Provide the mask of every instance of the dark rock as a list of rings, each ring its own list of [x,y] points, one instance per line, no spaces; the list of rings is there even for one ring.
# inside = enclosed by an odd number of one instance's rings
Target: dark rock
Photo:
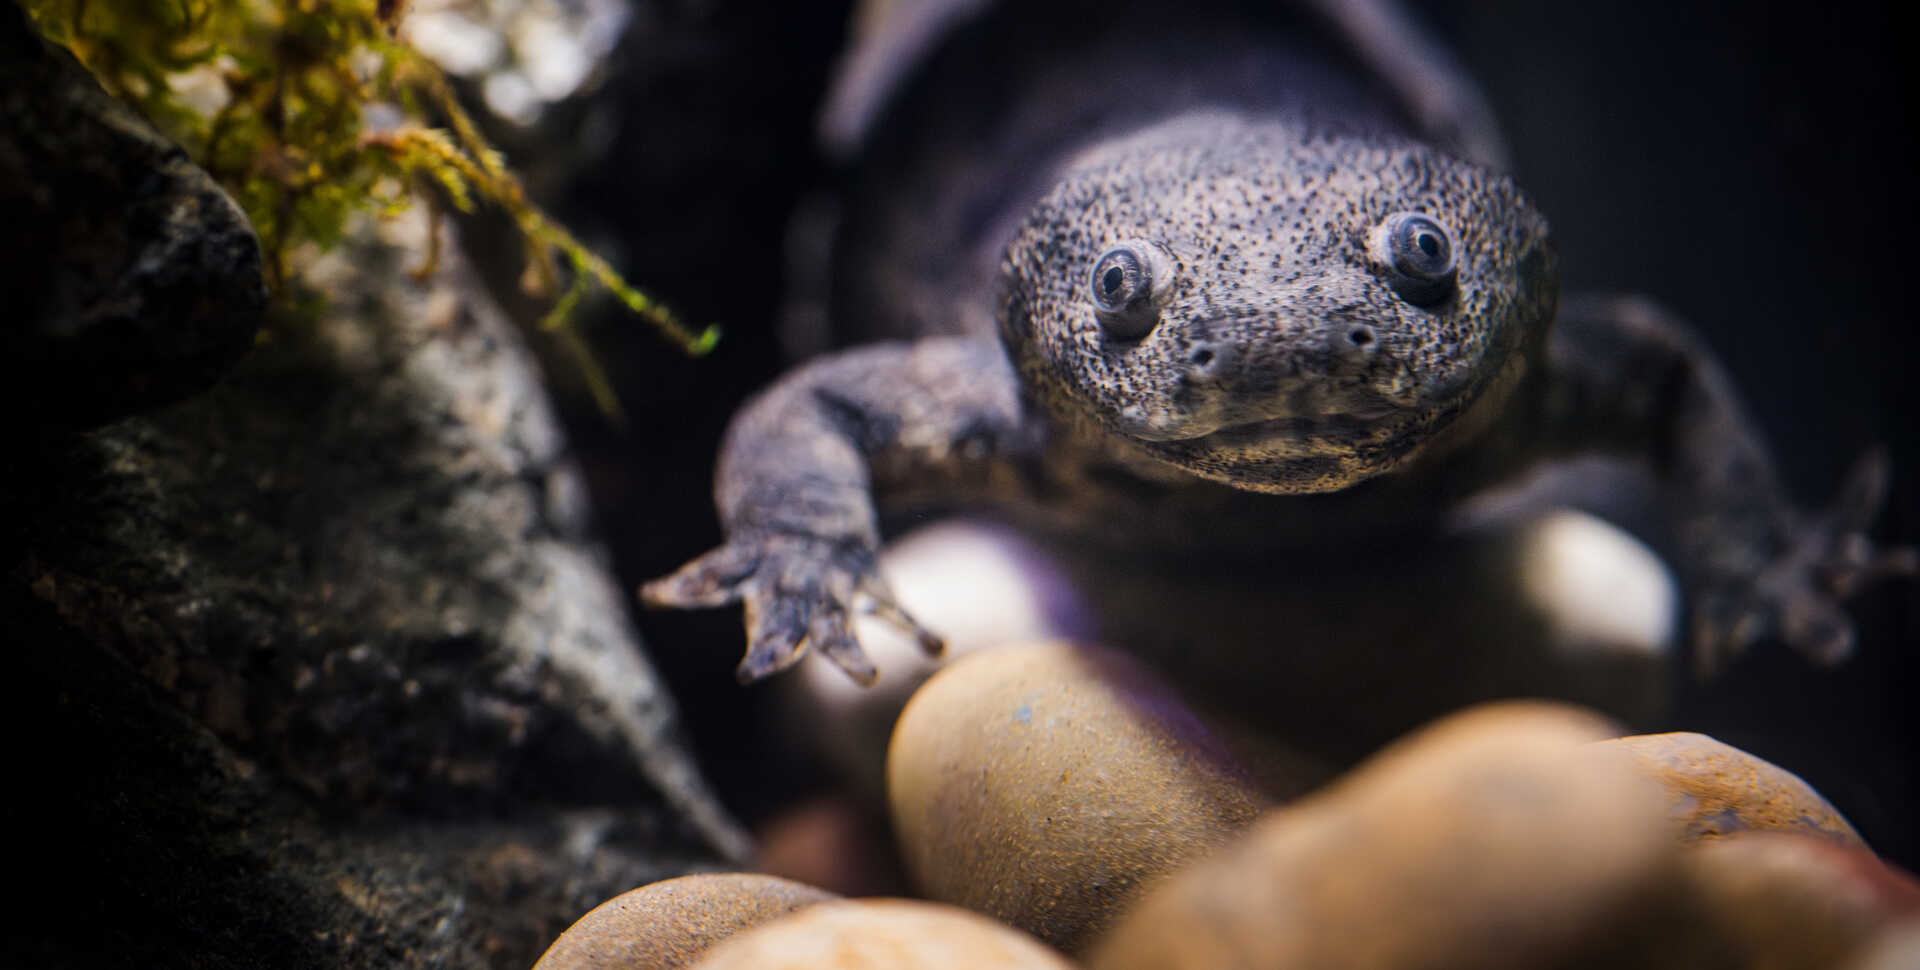
[[[9,681],[35,700],[21,730],[51,747],[33,785],[37,810],[69,856],[22,878],[67,883],[77,895],[32,953],[86,953],[100,943],[79,927],[111,926],[123,953],[169,953],[159,964],[282,966],[527,966],[562,928],[597,902],[638,884],[744,853],[744,838],[711,798],[676,734],[674,706],[638,649],[623,592],[611,581],[591,540],[578,477],[522,345],[456,259],[425,285],[411,281],[402,249],[358,244],[314,263],[306,281],[330,295],[332,309],[316,321],[278,321],[269,340],[213,392],[158,413],[41,444],[0,486],[0,532],[19,547],[5,556],[1,622],[30,621],[14,652],[35,676]]]
[[[0,12],[0,304],[8,308],[0,334],[0,400],[13,424],[87,427],[199,393],[232,367],[251,345],[266,302],[258,242],[239,207],[184,152],[103,91],[67,52],[40,40],[17,7]]]
[[[550,357],[549,382],[599,509],[614,510],[598,523],[628,586],[663,574],[718,540],[710,476],[720,435],[739,404],[778,374],[781,364],[773,331],[783,298],[788,224],[797,199],[824,177],[812,151],[817,102],[846,30],[849,0],[797,4],[775,0],[640,0],[601,85],[591,95],[548,106],[537,125],[520,133],[503,124],[486,129],[523,177],[530,193],[644,290],[695,326],[718,323],[725,333],[712,355],[690,360],[611,299],[589,298],[582,309],[583,329],[610,375],[630,421],[624,431],[604,420],[558,341],[529,339],[536,352]],[[758,823],[819,784],[820,770],[779,713],[777,691],[741,691],[731,672],[743,640],[738,610],[643,613],[638,619],[663,674],[672,683],[690,733],[710,752],[754,752],[754,756],[713,757],[703,765],[735,810]],[[463,223],[461,241],[498,301],[527,323],[548,309],[519,292],[525,249],[497,217],[490,233]]]
[[[13,663],[3,689],[10,737],[32,739],[16,747],[9,822],[20,841],[10,871],[27,886],[0,932],[0,965],[12,967],[527,967],[555,933],[610,891],[682,872],[708,859],[695,847],[647,833],[648,812],[615,815],[543,805],[508,818],[426,819],[324,814],[255,760],[244,757],[185,715],[143,675],[79,637],[44,604],[25,603],[25,591],[13,586],[0,592]]]

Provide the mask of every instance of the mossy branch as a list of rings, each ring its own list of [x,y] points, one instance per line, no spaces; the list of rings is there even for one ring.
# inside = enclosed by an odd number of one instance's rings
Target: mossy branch
[[[715,326],[696,331],[624,278],[530,200],[498,151],[488,144],[439,68],[393,33],[406,4],[387,0],[21,0],[44,34],[70,48],[111,93],[129,103],[182,146],[238,199],[261,237],[273,288],[284,295],[290,254],[303,243],[326,248],[340,241],[350,218],[361,212],[389,213],[421,198],[419,186],[431,183],[462,212],[482,201],[507,211],[526,241],[529,280],[556,300],[539,323],[568,349],[604,411],[619,414],[610,382],[577,329],[576,313],[591,285],[603,287],[690,355],[707,354],[720,336]],[[379,105],[396,121],[368,131],[368,107]],[[430,112],[445,121],[445,130],[431,125]],[[428,252],[426,270],[437,263],[437,252]],[[560,265],[571,274],[561,287]]]

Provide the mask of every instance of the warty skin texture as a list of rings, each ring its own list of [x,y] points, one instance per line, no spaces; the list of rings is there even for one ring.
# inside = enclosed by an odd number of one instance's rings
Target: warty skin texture
[[[1084,156],[1034,209],[1009,246],[1002,272],[1008,291],[1001,318],[1003,338],[1035,403],[1085,435],[1111,435],[1155,460],[1232,487],[1273,494],[1340,490],[1397,467],[1491,390],[1490,409],[1505,404],[1525,361],[1552,317],[1556,292],[1546,223],[1507,178],[1392,137],[1329,137],[1281,123],[1251,123],[1229,115],[1200,114],[1164,124]],[[1453,283],[1433,305],[1416,305],[1396,293],[1377,233],[1396,212],[1424,214],[1448,232],[1458,266]],[[1129,240],[1160,253],[1153,327],[1137,339],[1117,339],[1101,324],[1088,271],[1099,255]]]

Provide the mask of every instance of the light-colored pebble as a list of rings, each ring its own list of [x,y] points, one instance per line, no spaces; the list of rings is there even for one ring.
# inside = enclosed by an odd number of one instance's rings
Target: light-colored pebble
[[[1265,805],[1244,772],[1180,701],[1132,661],[1096,648],[1053,642],[984,651],[955,662],[927,683],[908,704],[895,731],[888,761],[889,804],[909,873],[924,895],[994,916],[1072,954],[1148,884],[1225,843]]]
[[[1767,761],[1700,733],[1677,732],[1626,737],[1598,743],[1595,748],[1617,750],[1627,755],[1666,790],[1670,815],[1684,824],[1683,837],[1689,841],[1712,839],[1750,830],[1786,830],[1818,835],[1844,845],[1863,847],[1864,843],[1844,817],[1801,778]]]
[[[982,916],[950,906],[913,900],[879,899],[824,903],[744,932],[709,950],[695,966],[699,970],[1064,970],[1073,970],[1070,962],[1032,938]]]
[[[579,919],[555,941],[537,963],[534,970],[679,970],[690,965],[704,950],[740,931],[779,918],[798,909],[838,898],[807,885],[775,877],[749,873],[695,874],[648,884],[604,902]]]
[[[1664,657],[1676,641],[1679,595],[1677,583],[1658,556],[1637,538],[1595,516],[1564,510],[1544,517],[1524,530],[1522,555],[1526,568],[1519,574],[1524,596],[1552,627],[1552,643],[1562,651]]]

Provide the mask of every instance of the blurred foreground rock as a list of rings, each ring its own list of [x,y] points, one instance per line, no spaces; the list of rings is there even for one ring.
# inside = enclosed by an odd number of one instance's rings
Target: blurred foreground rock
[[[1254,968],[1526,968],[1570,965],[1586,937],[1630,905],[1652,873],[1669,864],[1663,849],[1672,841],[1660,822],[1658,794],[1622,760],[1572,757],[1580,744],[1607,736],[1608,724],[1570,709],[1500,704],[1450,718],[1397,743],[1319,794],[1264,816],[1245,839],[1161,885],[1100,944],[1088,961],[1099,970],[1236,966]]]
[[[787,879],[751,873],[707,873],[660,881],[629,891],[594,908],[560,936],[538,961],[534,970],[681,970],[695,962],[705,950],[733,935],[811,905],[837,898],[830,893]]]
[[[1822,970],[1876,953],[1920,915],[1920,885],[1832,830],[1805,825],[1706,840],[1694,830],[1694,818],[1671,810],[1675,795],[1698,789],[1701,776],[1643,760],[1644,740],[1600,741],[1610,726],[1575,709],[1535,703],[1505,703],[1456,714],[1401,740],[1317,794],[1264,815],[1243,838],[1151,890],[1090,953],[1093,970],[1169,970],[1234,967],[1250,970],[1442,970],[1446,968],[1533,970],[1624,967],[1747,970]],[[1796,778],[1775,770],[1721,770],[1717,789],[1728,804],[1825,804]],[[1715,755],[1721,768],[1765,764],[1722,745]]]
[[[0,8],[0,307],[0,430],[43,423],[82,428],[174,401],[204,389],[236,363],[251,345],[266,305],[259,245],[241,210],[186,154],[105,92],[67,52],[41,40],[17,6]]]
[[[1835,844],[1830,836],[1768,831],[1702,841],[1683,855],[1685,904],[1674,914],[1692,928],[1701,957],[1690,964],[1675,958],[1659,965],[1711,966],[1716,959],[1721,965],[1758,970],[1823,970],[1871,952],[1883,937],[1920,926],[1920,883],[1880,862],[1864,846]]]
[[[694,966],[698,970],[861,970],[865,968],[898,968],[902,970],[1074,970],[1073,965],[1037,941],[1013,929],[957,907],[905,899],[876,899],[822,903],[742,933],[708,950]]]
[[[0,485],[0,525],[7,539],[0,607],[14,664],[6,679],[15,737],[34,739],[15,790],[29,792],[22,835],[57,852],[16,872],[35,901],[11,916],[2,952],[30,965],[70,965],[110,956],[117,965],[527,967],[563,928],[595,904],[631,887],[743,854],[745,841],[709,794],[675,731],[675,708],[638,648],[626,604],[589,535],[583,490],[522,343],[456,259],[423,284],[406,275],[422,237],[415,222],[406,247],[364,240],[314,263],[307,277],[332,306],[318,321],[285,320],[225,383],[198,399],[85,434],[41,437]]]

